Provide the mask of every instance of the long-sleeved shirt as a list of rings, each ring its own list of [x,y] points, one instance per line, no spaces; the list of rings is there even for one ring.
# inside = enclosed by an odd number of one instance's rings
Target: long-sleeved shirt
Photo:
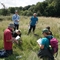
[[[14,14],[12,17],[12,19],[14,23],[15,24],[19,24],[19,21],[18,21],[20,18],[18,14]]]

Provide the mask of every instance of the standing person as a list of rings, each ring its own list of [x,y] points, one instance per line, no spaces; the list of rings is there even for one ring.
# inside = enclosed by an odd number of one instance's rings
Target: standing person
[[[34,33],[36,26],[36,25],[38,21],[37,15],[38,14],[34,13],[30,20],[30,27],[28,32],[28,36],[33,28],[33,33]]]
[[[19,22],[20,16],[19,18],[18,12],[19,11],[15,10],[15,13],[12,17],[13,23],[14,21],[14,26],[15,26],[14,30],[19,29]]]
[[[16,39],[12,37],[12,32],[14,28],[14,24],[11,23],[11,25],[10,23],[7,29],[5,29],[4,34],[4,48],[7,54],[9,55],[13,54],[13,47],[12,49],[13,42],[12,44],[13,41],[17,43],[19,42],[15,40]]]
[[[43,29],[42,33],[44,37],[40,39],[42,40],[39,42],[39,44],[40,50],[38,54],[38,56],[42,57],[40,58],[47,57],[48,59],[49,60],[54,60],[53,54],[49,51],[49,43],[50,45],[49,39],[53,38],[51,37],[53,36],[49,35],[49,30],[47,29]]]
[[[51,31],[50,32],[50,27],[48,26],[45,28],[49,30],[49,34],[52,35],[53,35]]]

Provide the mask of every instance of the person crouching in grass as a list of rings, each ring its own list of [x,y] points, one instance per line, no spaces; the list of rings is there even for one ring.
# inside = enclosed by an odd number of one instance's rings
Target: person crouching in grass
[[[15,30],[13,33],[13,37],[17,40],[19,45],[22,44],[21,32],[20,30]]]

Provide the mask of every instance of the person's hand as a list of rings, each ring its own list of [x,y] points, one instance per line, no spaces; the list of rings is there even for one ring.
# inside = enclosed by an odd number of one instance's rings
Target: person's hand
[[[15,42],[18,44],[18,43],[17,39]]]
[[[19,22],[19,20],[14,20],[17,22]]]
[[[16,38],[12,38],[12,41],[16,40],[14,39]]]
[[[18,41],[14,38],[12,38],[12,41],[17,43],[18,45]]]
[[[20,21],[18,20],[17,20],[18,22]]]

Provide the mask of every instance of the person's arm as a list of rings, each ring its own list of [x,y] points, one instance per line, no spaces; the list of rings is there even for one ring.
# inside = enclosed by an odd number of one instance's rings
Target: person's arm
[[[30,19],[29,25],[30,24],[32,20],[32,16]]]
[[[10,32],[7,32],[5,38],[6,36],[6,42],[13,42],[13,41],[17,43],[18,43],[16,39],[13,37],[12,36]]]
[[[14,38],[13,38],[9,40],[6,40],[6,42],[12,42],[16,39]]]
[[[31,17],[28,25],[28,30],[30,27],[31,21]]]
[[[17,17],[16,22],[19,22],[20,18],[18,14]]]
[[[36,23],[37,25],[38,22],[38,17]]]
[[[13,14],[12,19],[14,22],[18,22],[17,17],[16,19],[16,15],[14,15]]]
[[[15,20],[15,16],[13,14],[12,18],[13,22]]]
[[[40,48],[43,49],[44,49],[44,45],[40,45]]]
[[[18,20],[20,20],[20,16],[18,14]]]
[[[9,40],[6,40],[6,42],[16,42],[18,45],[18,41],[14,38],[13,38]]]

